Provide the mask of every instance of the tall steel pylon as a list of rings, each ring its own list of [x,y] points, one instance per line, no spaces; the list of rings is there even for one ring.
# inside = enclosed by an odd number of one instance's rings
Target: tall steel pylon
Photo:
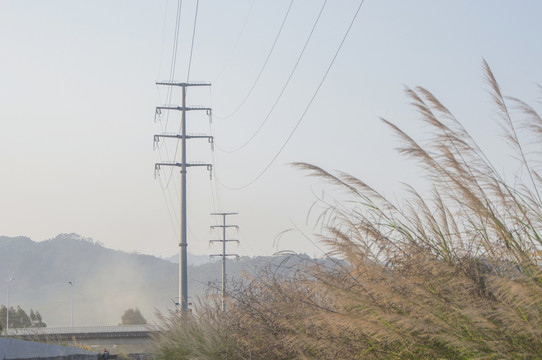
[[[213,144],[213,137],[204,135],[186,135],[186,111],[205,111],[209,114],[212,112],[211,108],[201,107],[186,107],[186,92],[188,87],[206,86],[210,86],[210,83],[198,82],[157,82],[156,85],[175,86],[180,87],[182,92],[182,105],[178,106],[168,105],[156,107],[156,113],[160,114],[162,110],[172,110],[181,111],[182,116],[181,121],[181,134],[163,134],[154,136],[154,142],[157,143],[161,137],[181,139],[181,162],[164,162],[155,164],[155,175],[159,171],[161,166],[175,166],[181,168],[181,176],[180,189],[181,187],[180,222],[179,265],[179,302],[181,311],[185,313],[188,309],[188,288],[187,265],[187,234],[186,175],[188,167],[203,166],[212,171],[212,165],[203,163],[186,163],[186,140],[194,138],[206,138]]]
[[[240,257],[236,254],[226,254],[226,243],[234,241],[239,243],[239,240],[234,240],[226,239],[226,229],[229,227],[239,228],[238,225],[226,225],[226,216],[238,214],[233,212],[223,212],[221,213],[210,213],[213,215],[222,216],[222,225],[217,225],[211,226],[211,229],[218,228],[222,228],[223,236],[221,240],[210,240],[210,243],[217,242],[222,242],[222,254],[214,254],[210,257],[222,257],[222,310],[226,312],[226,297],[227,293],[226,288],[226,257]]]

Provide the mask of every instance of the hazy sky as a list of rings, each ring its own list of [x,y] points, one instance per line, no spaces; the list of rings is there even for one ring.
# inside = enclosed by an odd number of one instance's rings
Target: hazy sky
[[[324,1],[294,0],[278,41],[260,77],[256,83],[291,1],[238,0],[230,1],[201,0],[199,6],[189,80],[212,82],[211,89],[188,90],[188,104],[210,106],[215,114],[212,128],[205,114],[188,113],[188,133],[214,133],[216,146],[213,154],[204,139],[189,141],[187,157],[192,161],[215,162],[216,177],[211,182],[205,168],[188,169],[189,252],[200,254],[217,253],[207,242],[219,236],[208,231],[215,222],[209,213],[215,211],[240,212],[230,220],[240,226],[239,234],[232,232],[230,238],[239,238],[242,244],[229,250],[245,255],[268,255],[284,249],[319,254],[319,249],[298,234],[290,233],[277,240],[278,233],[296,227],[311,235],[315,217],[305,220],[313,200],[326,187],[285,164],[297,161],[351,173],[393,198],[400,198],[401,181],[417,183],[419,174],[413,163],[403,160],[393,149],[399,144],[379,119],[380,115],[417,134],[423,134],[403,92],[405,86],[422,85],[435,93],[496,158],[506,156],[496,144],[499,135],[481,67],[483,57],[489,62],[504,92],[534,104],[539,96],[536,84],[542,82],[541,1],[366,0],[329,74],[293,136],[270,167],[256,182],[245,188],[273,159],[300,119],[330,63],[359,4],[360,0],[329,0],[293,76],[273,112],[269,113],[294,67]],[[153,152],[153,134],[178,131],[179,113],[163,114],[161,123],[154,123],[154,108],[168,102],[167,89],[155,86],[155,81],[170,78],[177,0],[62,1],[0,0],[0,234],[10,236],[25,235],[37,241],[74,231],[112,248],[164,256],[178,252],[178,171],[163,170],[159,179],[154,180],[154,162],[171,160],[175,149],[174,139]],[[186,81],[196,0],[183,0],[175,79]],[[224,152],[243,146],[268,116],[267,120],[253,140],[237,152]],[[252,93],[233,116],[221,119],[237,109],[255,83]],[[179,92],[174,92],[170,102],[180,104]]]

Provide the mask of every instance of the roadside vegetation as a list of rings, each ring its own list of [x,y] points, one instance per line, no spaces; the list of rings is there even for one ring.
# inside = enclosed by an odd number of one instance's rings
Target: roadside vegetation
[[[16,328],[44,327],[48,326],[43,320],[41,315],[39,311],[34,312],[34,310],[30,308],[30,316],[19,306],[16,307],[10,306],[9,311],[9,328],[13,329]],[[0,308],[0,329],[6,329],[7,309],[5,305],[1,305]]]
[[[323,231],[319,240],[330,250],[328,261],[316,263],[284,275],[270,269],[235,285],[230,296],[227,313],[220,312],[218,305],[202,305],[192,314],[182,316],[175,313],[162,317],[164,332],[155,340],[155,354],[158,359],[508,359],[536,359],[542,354],[542,202],[541,198],[542,178],[537,169],[536,157],[542,143],[542,118],[533,108],[517,99],[504,97],[489,67],[484,63],[485,73],[505,140],[517,160],[517,176],[506,180],[454,115],[427,90],[420,88],[405,90],[428,132],[427,138],[417,141],[387,120],[381,120],[396,133],[401,142],[400,152],[418,162],[431,186],[430,191],[421,193],[409,187],[409,198],[399,205],[385,198],[361,180],[344,173],[334,174],[308,164],[295,164],[301,169],[344,191],[346,198],[341,201],[320,200],[325,209],[319,218]]]
[[[125,311],[121,317],[121,323],[118,325],[143,325],[148,324],[146,320],[143,316],[138,308],[137,307],[134,309],[130,308],[126,310]]]

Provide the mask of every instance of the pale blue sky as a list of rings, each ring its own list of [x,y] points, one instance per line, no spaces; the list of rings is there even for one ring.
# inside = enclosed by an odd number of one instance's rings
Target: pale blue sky
[[[177,202],[178,175],[174,175],[164,194],[153,176],[153,166],[160,158],[152,148],[152,136],[162,131],[153,121],[154,107],[166,101],[166,91],[153,83],[169,76],[177,1],[0,1],[0,235],[25,235],[39,241],[63,232],[76,232],[116,249],[167,256],[177,252],[176,226],[172,226],[169,213],[176,217],[177,208],[168,210],[165,201]],[[297,160],[356,175],[389,196],[400,197],[401,181],[418,183],[416,167],[395,154],[396,140],[378,120],[380,115],[415,133],[420,133],[415,115],[403,93],[404,86],[421,85],[433,91],[497,159],[505,154],[495,145],[499,135],[481,70],[482,57],[490,63],[504,92],[534,104],[539,95],[536,84],[542,82],[542,48],[540,44],[542,3],[535,1],[432,1],[366,0],[356,21],[325,83],[290,142],[268,171],[255,184],[235,192],[218,184],[220,198],[213,201],[208,173],[202,169],[189,169],[189,251],[202,254],[215,252],[206,242],[215,237],[207,228],[214,223],[208,213],[217,210],[237,211],[241,215],[231,219],[240,225],[241,246],[231,252],[260,255],[287,249],[317,254],[318,250],[301,237],[292,234],[275,241],[277,234],[296,225],[311,234],[311,226],[305,226],[305,218],[314,197],[323,188],[318,182],[284,165]],[[234,110],[252,85],[264,61],[290,2],[254,0],[238,1],[204,1],[200,2],[190,79],[213,82],[212,89],[189,92],[189,104],[212,106],[217,116]],[[219,180],[231,188],[247,184],[269,163],[295,125],[321,79],[360,0],[329,0],[301,62],[275,111],[251,143],[233,155],[215,149]],[[286,80],[323,2],[311,0],[295,0],[275,49],[254,91],[236,115],[226,119],[214,119],[213,131],[220,149],[239,147],[252,135],[268,112]],[[195,0],[184,0],[175,79],[186,80]],[[212,161],[207,143],[195,140],[189,144],[187,156],[192,161]],[[205,115],[189,114],[188,132],[210,132]],[[178,114],[171,114],[167,131],[177,130]]]

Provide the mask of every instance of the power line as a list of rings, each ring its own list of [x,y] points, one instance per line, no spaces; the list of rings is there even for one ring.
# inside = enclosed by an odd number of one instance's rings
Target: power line
[[[171,82],[173,81],[176,67],[176,62],[178,51],[178,42],[180,30],[180,24],[182,9],[182,0],[179,0],[178,5],[176,21],[175,37],[174,46],[174,54],[172,57],[172,63],[169,80]],[[189,62],[187,74],[187,82],[189,81],[192,59],[195,36],[198,13],[199,4],[199,0],[197,0],[194,19],[192,36],[191,43],[191,48],[189,58]],[[170,86],[168,89],[167,96],[168,100],[167,103],[171,103],[172,92],[172,88]],[[161,129],[164,133],[167,132],[167,126],[169,119],[169,112],[167,112],[166,117],[166,122],[165,129]],[[175,146],[175,150],[173,158],[176,158],[178,152],[179,146],[179,139]],[[167,182],[166,187],[168,187],[171,180],[174,169],[172,167],[170,170],[170,175]],[[167,152],[167,144],[166,147],[166,155],[168,155]],[[177,197],[180,196],[176,190]]]
[[[165,190],[162,189],[162,194],[163,192],[164,199],[168,213],[171,225],[174,232],[175,237],[178,238],[179,236],[177,232],[178,219],[176,217],[175,220],[175,224],[174,222],[172,214],[172,212],[170,209],[168,201]],[[171,201],[171,196],[170,199]]]
[[[180,29],[180,22],[182,11],[182,5],[183,1],[182,0],[178,0],[176,16],[176,20],[173,45],[172,60],[170,66],[170,80],[174,80],[172,78],[174,75],[176,67],[176,61],[178,50],[179,37]]]
[[[160,176],[159,181],[169,218],[173,229],[174,234],[178,239],[179,235],[177,229],[180,225],[180,220],[176,211],[171,190],[169,186],[174,174],[174,169],[172,166],[164,184]],[[180,25],[182,10],[182,0],[178,0],[177,6],[175,28],[173,39],[173,43],[169,77],[170,81],[174,81],[179,46],[179,42],[181,23]],[[191,46],[187,76],[189,79],[195,40],[195,34],[198,14],[199,0],[198,0],[195,11]],[[155,142],[155,148],[158,148],[160,163],[164,163],[164,157],[162,153],[160,143]],[[165,35],[167,8],[166,2],[166,14],[164,20],[164,24],[162,46],[162,56],[165,39]],[[161,116],[159,117],[162,133],[167,133],[168,120],[165,125],[161,122]],[[170,159],[167,142],[163,142],[166,159]],[[167,103],[171,103],[172,91],[169,87],[166,96],[168,99]],[[177,157],[180,139],[177,140],[173,158]],[[177,203],[180,203],[180,196],[177,187],[174,187]],[[197,237],[192,231],[191,227],[187,223],[187,229],[191,236],[197,239]],[[169,111],[165,118],[169,120]],[[162,63],[162,57],[160,63]],[[179,128],[179,134],[181,129]],[[160,96],[158,96],[160,101]]]
[[[257,77],[253,83],[248,93],[237,107],[233,112],[227,115],[222,116],[216,115],[215,116],[220,119],[225,119],[229,118],[237,113],[251,95],[259,80],[273,52],[280,36],[289,14],[293,4],[295,0],[291,0],[290,4],[284,17],[278,32],[273,43],[264,63]]]
[[[162,190],[168,189],[170,183],[173,176],[173,169],[171,169],[171,170],[168,177],[164,187],[160,181],[160,183]],[[155,142],[155,148],[158,149],[158,152],[161,163],[164,159],[161,152],[161,146],[159,145]],[[170,159],[171,158],[169,155],[167,144],[168,143],[164,142],[164,146],[166,154],[166,159]],[[176,154],[177,156],[179,142],[177,140],[176,147],[173,158],[176,158]],[[165,129],[161,127],[162,133],[167,133],[166,129]],[[176,188],[175,189],[176,193],[178,198],[178,193]]]
[[[211,190],[213,198],[213,203],[215,200],[216,195],[216,205],[219,211],[222,209],[221,199],[220,192],[219,184],[216,177],[213,177],[211,184]],[[214,137],[212,115],[211,113],[209,121],[209,129],[210,135]],[[218,172],[216,168],[216,162],[214,150],[211,153],[213,168]],[[211,87],[209,87],[209,96],[210,100],[211,108],[213,108],[213,101]]]
[[[222,211],[222,203],[220,194],[220,190],[216,177],[213,177],[212,181],[211,182],[211,190],[213,197],[213,203],[215,200],[215,196],[216,198],[216,207],[218,211]],[[211,155],[212,162],[213,166],[213,169],[216,165],[216,161],[214,152],[212,152]],[[214,136],[212,130],[211,132],[211,136]]]
[[[165,8],[163,23],[162,36],[162,41],[161,45],[160,58],[158,70],[158,74],[160,74],[162,69],[162,65],[163,61],[165,44],[166,32],[167,19],[168,9],[168,1],[166,1]]]
[[[236,187],[231,187],[224,184],[217,176],[217,180],[226,188],[230,190],[240,190],[245,188],[251,185],[259,179],[270,167],[278,157],[286,146],[290,140],[301,123],[321,88],[331,69],[347,37],[356,19],[365,0],[362,0],[355,13],[339,45],[328,67],[305,109],[294,127],[280,148],[271,160],[258,175],[246,184],[242,186]]]
[[[172,59],[170,67],[170,72],[169,81],[173,81],[176,68],[176,63],[178,51],[178,47],[180,30],[180,23],[182,11],[182,6],[183,0],[178,0],[177,10],[176,15],[176,20],[173,46]],[[168,104],[171,102],[172,90],[168,88],[167,94],[166,96]],[[165,127],[167,131],[167,126],[169,118],[169,112],[166,115],[166,122]]]
[[[176,66],[179,44],[179,39],[180,31],[183,0],[178,0],[177,5],[175,27],[173,39],[172,55],[171,59],[169,76],[169,80],[173,81],[175,74]],[[169,112],[167,112],[165,124],[162,124],[161,117],[159,115],[159,120],[161,127],[162,132],[166,134],[167,130],[169,121]],[[172,89],[168,88],[166,93],[167,103],[171,103]],[[170,174],[166,183],[166,188],[168,188],[170,182],[173,175],[173,169],[171,169]],[[178,152],[179,141],[177,141],[174,154],[174,157],[176,157]],[[166,144],[165,146],[166,156],[169,158],[168,148]],[[162,156],[159,150],[159,157],[162,162]],[[163,190],[164,190],[161,183],[160,184]],[[166,11],[167,9],[167,3],[166,5]]]
[[[172,196],[169,188],[169,184],[173,176],[173,167],[170,172],[164,187],[161,178],[159,178],[159,184],[162,191],[171,224],[173,229],[174,234],[178,239],[178,232],[177,234],[175,223],[179,224],[179,220],[176,214]],[[171,81],[174,77],[176,66],[176,62],[178,51],[180,28],[180,22],[182,11],[182,0],[178,0],[177,4],[175,28],[174,32],[173,41],[172,52],[169,75]],[[159,70],[158,72],[160,75],[161,69],[165,38],[166,20],[167,16],[168,2],[166,2],[166,9],[164,19],[162,46]],[[166,125],[162,124],[161,117],[159,120],[162,132],[167,132],[167,126],[169,118],[169,112],[166,116]],[[167,103],[170,103],[172,94],[171,90],[169,88],[166,96],[168,99]],[[160,162],[163,162],[162,154],[158,146],[158,151]],[[169,158],[169,154],[167,145],[164,145],[164,149],[166,153],[166,157]],[[175,151],[175,158],[178,150],[178,140]],[[177,190],[175,189],[178,198],[179,196]],[[158,97],[160,97],[158,91]]]
[[[238,151],[242,149],[251,142],[263,127],[272,114],[285,91],[297,68],[305,51],[310,40],[319,21],[328,0],[324,0],[323,4],[304,45],[298,57],[296,62],[289,75],[278,96],[267,115],[253,134],[249,137],[247,141],[240,146],[232,150],[228,150],[221,148],[218,144],[216,145],[219,150],[225,153],[233,153]]]
[[[176,19],[174,41],[173,46],[172,61],[170,67],[170,72],[169,81],[173,81],[175,74],[177,58],[178,50],[181,17],[183,0],[178,0],[177,10],[176,15]],[[172,88],[168,88],[166,97],[167,99],[167,103],[171,103],[172,92]],[[166,114],[166,122],[164,127],[163,132],[167,132],[167,130],[169,119],[169,111]],[[179,142],[177,140],[174,155],[174,159],[178,152]],[[167,185],[165,186],[169,186],[169,182],[171,179],[173,171],[172,167],[170,174]],[[166,153],[167,151],[167,144],[166,146]]]
[[[231,60],[231,58],[236,50],[243,35],[245,31],[245,29],[253,9],[256,0],[253,0],[243,23],[241,30],[233,47],[232,50],[228,56],[228,57],[221,70],[217,76],[214,80],[215,83],[220,77],[221,77],[225,70],[229,65]]]
[[[193,51],[196,28],[198,13],[199,4],[199,0],[197,0],[194,19],[192,36],[190,52],[188,68],[187,75],[187,82],[189,81],[191,68]]]

